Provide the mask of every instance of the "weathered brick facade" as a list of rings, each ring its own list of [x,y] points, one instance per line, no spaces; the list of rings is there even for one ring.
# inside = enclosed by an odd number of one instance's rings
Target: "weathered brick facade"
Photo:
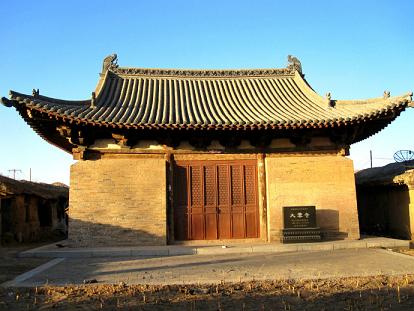
[[[321,228],[323,239],[359,239],[359,230],[354,175],[353,164],[352,160],[341,156],[331,155],[307,155],[287,156],[269,155],[266,158],[267,192],[268,219],[269,241],[279,241],[280,231],[283,227],[283,217],[282,210],[283,206],[314,205],[317,210],[317,225]]]
[[[69,219],[69,240],[78,246],[129,245],[163,245],[167,243],[166,236],[167,227],[166,214],[166,162],[163,156],[148,157],[136,156],[120,157],[96,160],[79,161],[71,167],[71,174]]]
[[[107,154],[98,160],[82,160],[72,166],[71,173],[70,214],[69,237],[72,243],[79,246],[160,245],[174,241],[172,230],[172,206],[167,206],[169,165],[163,154],[115,154]],[[281,154],[277,153],[264,154],[250,153],[219,154],[199,153],[177,153],[172,158],[178,161],[207,161],[257,160],[258,170],[258,201],[260,234],[258,240],[274,242],[278,242],[283,228],[282,206],[315,205],[317,210],[317,224],[321,228],[323,239],[359,239],[359,231],[353,168],[352,161],[338,154],[332,153]]]

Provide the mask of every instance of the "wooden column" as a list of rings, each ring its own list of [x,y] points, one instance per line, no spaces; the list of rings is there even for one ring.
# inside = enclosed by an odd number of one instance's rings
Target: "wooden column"
[[[267,207],[266,184],[266,175],[265,156],[264,152],[257,155],[258,169],[258,175],[259,197],[259,205],[261,210],[260,217],[261,215],[260,226],[260,233],[261,231],[260,237],[268,242],[269,240],[267,224]]]
[[[167,209],[166,213],[167,215],[167,228],[166,232],[167,240],[167,244],[170,244],[174,242],[174,218],[173,185],[173,155],[168,151],[165,155],[166,165],[166,185],[167,205],[166,203]]]

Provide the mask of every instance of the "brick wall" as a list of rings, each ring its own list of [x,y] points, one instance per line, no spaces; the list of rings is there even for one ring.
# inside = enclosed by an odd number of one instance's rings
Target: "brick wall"
[[[324,239],[359,239],[359,230],[354,176],[353,163],[350,159],[335,155],[284,156],[274,156],[268,155],[266,160],[267,197],[268,215],[268,229],[270,241],[278,241],[280,236],[280,231],[283,227],[283,221],[282,206],[301,206],[315,205],[317,210],[317,225],[321,228]]]
[[[70,200],[69,204],[69,239],[72,244],[79,246],[97,246],[146,245],[162,245],[166,243],[166,162],[163,156],[147,158],[130,156],[132,157],[125,157],[102,159],[94,161],[89,160],[76,162],[71,168]]]

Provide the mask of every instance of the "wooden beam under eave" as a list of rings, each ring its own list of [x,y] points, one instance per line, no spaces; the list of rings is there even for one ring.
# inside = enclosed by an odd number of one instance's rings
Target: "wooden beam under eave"
[[[77,147],[72,149],[73,159],[76,160],[84,160],[85,158],[85,154],[86,148],[77,146],[79,147]]]

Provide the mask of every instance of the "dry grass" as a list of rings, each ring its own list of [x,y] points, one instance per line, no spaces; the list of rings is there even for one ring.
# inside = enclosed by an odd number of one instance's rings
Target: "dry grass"
[[[0,310],[141,310],[414,310],[414,275],[392,276],[360,277],[318,280],[288,280],[260,281],[203,285],[173,285],[161,286],[120,284],[116,285],[92,285],[57,287],[22,288],[18,289],[0,289]]]

